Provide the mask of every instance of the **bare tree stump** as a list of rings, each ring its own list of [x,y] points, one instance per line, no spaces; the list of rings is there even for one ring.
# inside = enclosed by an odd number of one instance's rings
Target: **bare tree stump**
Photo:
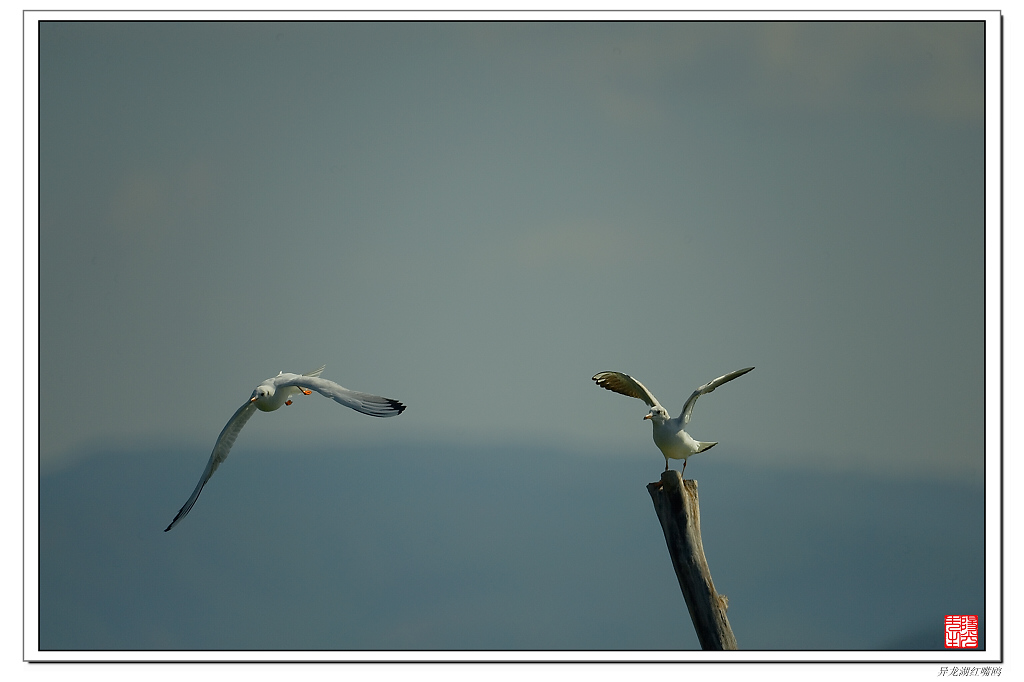
[[[701,541],[697,482],[693,480],[683,481],[679,471],[669,470],[663,473],[660,481],[647,486],[663,529],[673,566],[702,650],[738,650],[737,643],[726,615],[728,599],[716,592],[706,560]]]

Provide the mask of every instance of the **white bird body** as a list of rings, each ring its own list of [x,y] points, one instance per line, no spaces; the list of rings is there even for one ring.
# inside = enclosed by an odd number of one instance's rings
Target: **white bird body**
[[[676,428],[672,420],[655,420],[651,417],[653,424],[653,437],[655,443],[667,459],[681,459],[685,461],[689,456],[708,449],[717,443],[703,443],[694,439],[681,428]]]
[[[292,403],[291,397],[300,394],[309,395],[313,390],[361,413],[379,417],[397,416],[407,408],[401,402],[380,396],[349,390],[332,381],[319,378],[325,366],[303,375],[281,372],[276,376],[263,381],[254,391],[246,403],[239,407],[224,427],[219,435],[205,469],[194,491],[164,532],[169,531],[188,514],[205,485],[219,466],[226,458],[240,431],[257,409],[264,412],[270,412]]]
[[[257,408],[264,412],[271,412],[286,404],[289,397],[303,393],[297,386],[278,382],[292,380],[301,375],[279,372],[279,375],[261,384],[266,392],[261,395],[256,396],[254,403]]]
[[[690,419],[695,402],[700,396],[713,391],[718,387],[754,369],[749,367],[719,377],[703,385],[694,391],[684,405],[679,417],[671,418],[668,412],[642,383],[629,375],[618,372],[601,372],[591,377],[599,386],[615,392],[642,400],[652,408],[644,418],[653,421],[653,439],[665,458],[667,471],[669,459],[682,459],[684,473],[687,459],[694,454],[705,451],[719,443],[699,441],[690,436],[685,430]]]

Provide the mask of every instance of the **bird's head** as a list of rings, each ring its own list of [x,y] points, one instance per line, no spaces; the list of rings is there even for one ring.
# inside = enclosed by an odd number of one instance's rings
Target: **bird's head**
[[[262,384],[253,391],[249,402],[257,402],[258,404],[263,402],[267,399],[273,397],[276,391],[275,386],[271,384]]]
[[[657,405],[652,407],[649,413],[644,418],[644,420],[651,420],[656,423],[659,422],[666,421],[670,418],[666,410],[661,405]]]

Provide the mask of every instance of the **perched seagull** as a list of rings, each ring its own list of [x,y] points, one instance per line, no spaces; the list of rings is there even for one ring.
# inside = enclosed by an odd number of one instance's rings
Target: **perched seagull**
[[[253,392],[249,400],[236,411],[220,433],[205,469],[193,493],[164,532],[169,531],[187,515],[195,503],[203,488],[221,463],[225,460],[240,431],[257,409],[266,412],[274,411],[282,406],[292,404],[291,396],[298,394],[311,395],[311,389],[361,413],[378,417],[389,417],[401,414],[407,408],[401,402],[380,396],[349,390],[331,381],[319,378],[326,365],[314,371],[303,375],[281,372],[276,376],[262,382]]]
[[[717,378],[701,386],[695,390],[686,402],[679,417],[672,419],[666,410],[643,384],[629,375],[618,372],[601,372],[591,377],[599,386],[618,393],[640,399],[647,403],[652,408],[643,420],[651,419],[653,426],[653,438],[666,459],[666,472],[669,467],[669,459],[680,459],[684,461],[683,474],[685,474],[686,461],[689,456],[710,449],[718,442],[704,442],[695,440],[684,430],[690,419],[694,404],[700,396],[713,391],[718,387],[754,369],[754,367],[748,367]]]

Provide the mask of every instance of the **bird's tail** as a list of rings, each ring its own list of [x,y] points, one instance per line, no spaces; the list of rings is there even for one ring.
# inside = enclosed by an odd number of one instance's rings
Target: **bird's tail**
[[[698,453],[703,452],[710,449],[714,446],[718,444],[718,442],[706,442],[698,441],[699,447],[697,451]]]

